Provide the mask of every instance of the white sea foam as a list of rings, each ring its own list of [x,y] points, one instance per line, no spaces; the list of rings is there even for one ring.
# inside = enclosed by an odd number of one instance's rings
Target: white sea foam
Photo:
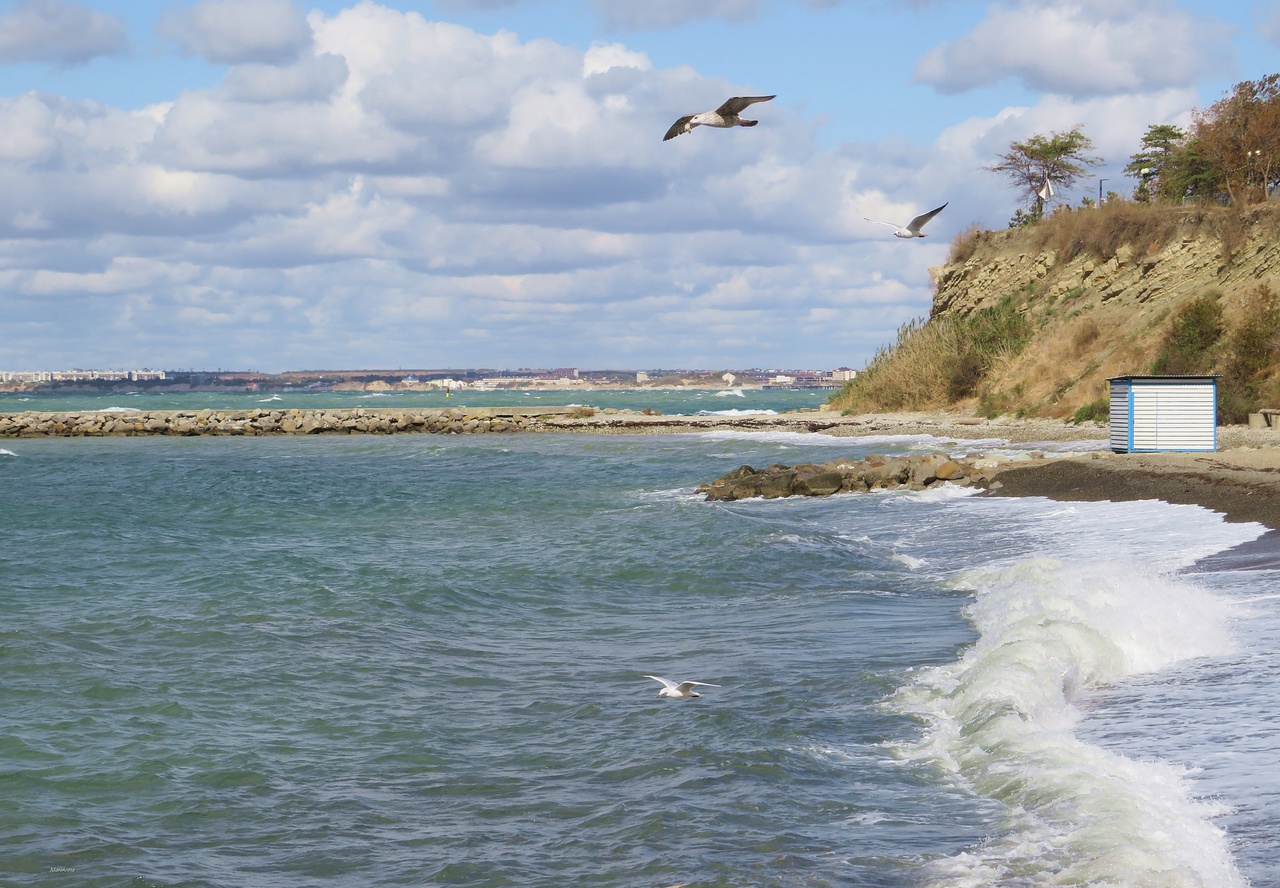
[[[891,558],[912,570],[925,566],[928,562],[923,559],[908,555],[898,553],[894,553]]]
[[[710,410],[701,410],[695,415],[704,416],[735,416],[758,415],[777,415],[777,410],[760,408],[758,409],[734,409],[718,410],[714,411]]]
[[[264,403],[284,400],[278,395],[274,394],[269,397],[261,399],[258,399],[258,403]]]
[[[982,492],[981,488],[970,486],[962,486],[948,482],[943,482],[918,491],[892,491],[900,494],[899,498],[906,506],[912,502],[919,503],[932,503],[961,498],[966,498]]]
[[[1003,439],[959,439],[929,435],[881,435],[839,436],[819,433],[778,430],[768,431],[752,431],[737,429],[723,429],[697,433],[711,440],[727,440],[811,445],[817,447],[837,447],[847,450],[855,449],[873,453],[877,447],[895,451],[922,452],[944,452],[954,456],[962,456],[974,452],[990,453],[1014,458],[1021,457],[1029,458],[1029,451],[1042,450],[1048,456],[1063,456],[1074,453],[1108,449],[1108,441],[1049,442],[1036,444],[1013,444]],[[745,415],[751,413],[777,413],[773,411],[727,410],[715,412],[702,410],[699,415]]]
[[[726,429],[692,433],[707,440],[716,441],[781,444],[788,445],[809,445],[825,447],[835,446],[847,450],[858,446],[856,439],[840,438],[828,435],[802,432],[778,431],[753,431]]]
[[[741,398],[745,398],[745,393],[740,389],[732,389],[728,390],[720,391],[715,394],[716,397],[728,397],[732,396]]]
[[[1232,652],[1230,624],[1238,606],[1198,586],[1190,576],[1171,572],[1206,554],[1258,536],[1258,525],[1229,525],[1208,510],[1155,503],[1044,505],[1043,500],[992,508],[989,501],[970,501],[957,506],[1003,511],[1002,519],[1056,555],[1002,560],[963,572],[956,581],[975,595],[967,613],[980,638],[957,662],[920,671],[889,705],[926,722],[922,738],[900,749],[908,760],[935,765],[979,795],[1003,802],[1008,813],[1004,833],[977,848],[932,863],[927,884],[952,887],[999,884],[1152,885],[1193,888],[1242,888],[1247,883],[1234,864],[1226,835],[1212,822],[1225,808],[1195,798],[1184,766],[1168,762],[1135,760],[1084,742],[1075,733],[1095,691],[1139,676]]]
[[[0,456],[5,456],[16,457],[17,455],[16,453],[7,449],[0,448]]]
[[[139,412],[140,408],[136,407],[110,406],[102,409],[100,412],[106,413],[127,412]]]

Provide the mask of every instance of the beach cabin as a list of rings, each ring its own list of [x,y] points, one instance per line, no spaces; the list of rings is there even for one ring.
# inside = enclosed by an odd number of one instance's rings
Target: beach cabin
[[[1157,452],[1164,451],[1207,452],[1216,451],[1216,376],[1123,376],[1110,378],[1110,447],[1113,452]]]

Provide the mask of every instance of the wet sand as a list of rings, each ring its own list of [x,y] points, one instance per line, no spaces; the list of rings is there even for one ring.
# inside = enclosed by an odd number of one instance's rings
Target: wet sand
[[[1228,521],[1258,522],[1274,530],[1280,528],[1280,448],[1273,447],[1262,449],[1233,449],[1204,454],[1175,453],[1115,454],[1103,459],[1064,458],[1026,464],[1012,463],[1001,466],[995,478],[1001,485],[985,495],[1006,496],[1042,496],[1061,501],[1131,501],[1153,499],[1171,503],[1198,505],[1225,515]]]

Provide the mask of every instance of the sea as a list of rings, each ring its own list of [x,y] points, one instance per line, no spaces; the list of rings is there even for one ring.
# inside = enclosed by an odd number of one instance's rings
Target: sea
[[[541,390],[357,391],[300,388],[269,392],[226,390],[203,392],[172,392],[157,390],[110,392],[52,392],[0,393],[0,412],[46,412],[160,410],[244,410],[394,408],[419,409],[485,407],[591,406],[600,409],[648,411],[674,415],[766,414],[820,408],[836,393],[834,389],[821,387],[753,389],[638,388],[615,389]]]
[[[706,503],[696,486],[736,467],[915,452],[1028,449],[1037,445],[899,436],[854,439],[773,431],[651,435],[572,434],[26,439],[0,440],[0,886],[618,886],[769,886],[1226,888],[1280,885],[1280,550],[1263,528],[1193,506],[981,497],[960,489]],[[694,700],[665,699],[652,676],[706,682]],[[1055,447],[1102,450],[1103,440]]]

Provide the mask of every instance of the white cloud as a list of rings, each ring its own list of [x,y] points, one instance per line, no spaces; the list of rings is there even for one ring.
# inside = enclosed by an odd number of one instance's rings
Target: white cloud
[[[82,4],[57,0],[22,0],[13,9],[0,17],[0,63],[27,62],[48,62],[65,68],[83,64],[97,57],[114,55],[123,51],[127,43],[126,27],[116,18]]]
[[[645,71],[652,70],[652,64],[645,53],[629,50],[624,45],[615,43],[605,43],[598,41],[591,44],[583,59],[583,76],[605,73],[615,68],[629,68]]]
[[[958,93],[998,83],[1005,78],[1017,78],[1032,90],[1078,96],[1116,95],[1188,86],[1204,73],[1218,68],[1229,33],[1222,24],[1197,20],[1173,6],[1171,0],[1139,0],[1131,4],[1086,0],[1062,3],[1040,1],[992,6],[986,19],[969,34],[931,50],[916,65],[914,78],[947,93]]]
[[[162,17],[157,27],[158,33],[179,43],[187,54],[201,56],[216,64],[263,63],[282,63],[297,58],[311,43],[311,32],[303,11],[291,0],[198,0],[192,6],[172,8]]]
[[[54,134],[54,110],[32,93],[13,99],[0,99],[0,128],[5,134],[5,138],[0,139],[0,162],[7,164],[23,164],[38,161],[51,156],[58,146]]]
[[[611,30],[631,31],[669,28],[704,19],[717,18],[732,22],[746,21],[755,17],[760,11],[760,0],[642,0],[591,0],[591,7],[602,19],[606,27]]]
[[[327,53],[318,55],[309,55],[288,66],[249,63],[235,66],[229,70],[224,80],[224,85],[231,99],[242,102],[321,101],[329,99],[345,83],[348,73],[345,61],[339,56]]]

